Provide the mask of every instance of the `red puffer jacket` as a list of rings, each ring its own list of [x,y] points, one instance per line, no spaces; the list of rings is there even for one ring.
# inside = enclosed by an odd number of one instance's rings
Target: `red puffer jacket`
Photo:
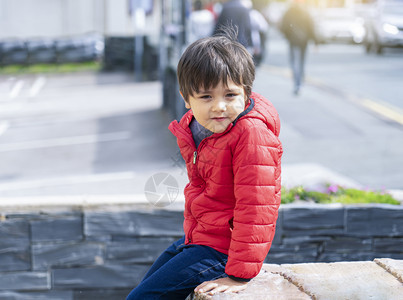
[[[186,163],[189,180],[184,192],[186,201],[184,215],[184,228],[187,244],[191,243],[209,246],[228,255],[226,274],[240,278],[250,279],[257,275],[270,248],[274,235],[281,195],[281,184],[280,180],[282,147],[278,137],[280,129],[278,114],[272,104],[256,93],[252,93],[249,105],[223,133],[217,133],[203,140],[196,150],[189,125],[193,117],[191,109],[184,115],[180,122],[174,121],[168,127],[176,137],[182,155]]]

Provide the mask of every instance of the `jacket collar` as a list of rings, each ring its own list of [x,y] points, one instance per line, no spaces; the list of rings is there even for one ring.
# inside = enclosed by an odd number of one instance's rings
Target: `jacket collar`
[[[238,115],[236,119],[232,122],[233,126],[235,126],[236,122],[242,117],[249,113],[254,107],[255,106],[255,102],[254,102],[253,98],[249,97],[251,98],[249,98],[250,102],[249,106],[241,113]]]

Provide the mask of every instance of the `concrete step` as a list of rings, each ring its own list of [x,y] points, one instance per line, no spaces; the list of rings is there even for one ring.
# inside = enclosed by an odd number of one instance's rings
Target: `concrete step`
[[[259,275],[249,283],[247,289],[236,294],[229,294],[219,293],[215,295],[209,295],[206,293],[196,293],[192,299],[199,300],[238,299],[268,300],[273,299],[336,299],[340,300],[345,299],[382,299],[395,300],[402,299],[403,291],[403,260],[396,260],[385,258],[369,261],[325,263],[287,264],[280,265],[268,264],[263,265],[262,270]]]

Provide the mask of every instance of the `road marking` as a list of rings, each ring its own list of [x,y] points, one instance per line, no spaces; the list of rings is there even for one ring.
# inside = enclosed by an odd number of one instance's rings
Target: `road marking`
[[[41,77],[37,77],[34,82],[29,91],[29,97],[32,98],[36,96],[44,86],[46,82],[46,78],[43,76],[39,76]]]
[[[329,92],[337,94],[351,101],[356,103],[369,110],[376,113],[381,116],[388,119],[400,124],[403,125],[403,110],[395,106],[380,100],[373,100],[366,98],[359,98],[350,93],[347,93],[336,89],[327,85],[321,81],[315,78],[309,77],[305,81],[313,86]],[[279,67],[275,66],[266,66],[266,69],[274,74],[279,75],[285,77],[290,77],[290,71],[286,68]]]
[[[24,80],[17,80],[15,84],[12,87],[8,95],[10,99],[14,99],[15,98],[20,94],[21,90],[24,85]]]
[[[0,136],[6,132],[9,127],[9,125],[10,125],[8,121],[1,121],[0,124]]]
[[[402,125],[403,125],[403,110],[399,109],[398,107],[392,106],[383,102],[379,101],[375,101],[368,99],[358,99],[358,102],[363,106],[381,115]]]
[[[71,146],[83,144],[89,144],[103,142],[107,142],[121,140],[126,140],[131,138],[131,132],[127,131],[122,132],[118,132],[96,135],[90,135],[70,137],[42,140],[28,141],[26,142],[12,143],[0,145],[0,152],[4,152],[17,151],[39,149],[56,147]]]

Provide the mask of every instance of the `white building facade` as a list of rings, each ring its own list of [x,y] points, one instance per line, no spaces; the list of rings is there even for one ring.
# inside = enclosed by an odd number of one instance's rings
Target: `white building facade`
[[[52,38],[57,37],[72,36],[95,32],[108,36],[133,36],[136,32],[136,21],[134,16],[130,15],[130,0],[0,0],[0,39],[11,38],[21,38],[23,39],[41,37]],[[159,0],[140,0],[136,1],[132,0],[133,4],[140,3],[148,3],[147,6],[152,7],[152,11],[146,15],[143,24],[142,33],[149,36],[157,36],[160,28],[160,15]]]

